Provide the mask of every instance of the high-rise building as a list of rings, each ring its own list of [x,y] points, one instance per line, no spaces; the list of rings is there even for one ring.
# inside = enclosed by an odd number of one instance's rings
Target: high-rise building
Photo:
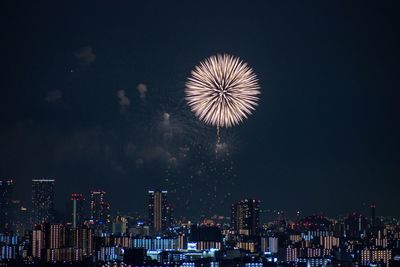
[[[333,249],[335,247],[339,247],[340,243],[340,241],[339,237],[329,236],[320,236],[320,244],[323,248],[328,249]]]
[[[344,221],[346,231],[345,234],[347,237],[354,238],[358,238],[364,236],[368,225],[368,221],[365,217],[360,214],[355,213],[351,213]]]
[[[13,184],[13,180],[0,180],[0,230],[10,229],[8,228],[11,227],[12,202]]]
[[[376,228],[376,205],[374,204],[373,203],[370,207],[371,211],[371,215],[370,222],[372,232],[375,232]]]
[[[253,199],[244,199],[232,205],[231,221],[233,229],[239,234],[250,235],[254,235],[258,232],[259,224],[259,219],[260,201]]]
[[[70,231],[72,231],[72,246],[76,249],[82,249],[83,253],[83,255],[87,256],[92,255],[94,247],[93,238],[93,229],[91,229],[85,226],[81,227],[83,228],[74,228]]]
[[[72,195],[71,193],[72,207],[72,220],[73,228],[76,228],[77,226],[81,226],[83,222],[83,214],[84,202],[84,198],[82,194],[74,193]]]
[[[43,228],[42,230],[42,225],[36,225],[32,232],[32,239],[31,243],[32,247],[32,257],[35,258],[41,258],[42,256],[42,251],[45,247],[45,238]]]
[[[109,203],[105,201],[105,198],[106,192],[101,190],[94,190],[92,191],[91,192],[91,201],[90,205],[91,211],[91,219],[95,225],[99,228],[106,228],[107,226],[110,222],[110,207]]]
[[[35,224],[39,224],[43,222],[47,222],[51,223],[54,219],[54,212],[55,180],[53,179],[33,179],[32,182],[32,201],[33,207],[32,222]]]
[[[45,227],[45,232],[46,248],[54,249],[59,248],[66,245],[65,244],[66,238],[66,233],[64,225],[60,224],[46,224]]]
[[[20,200],[15,200],[15,199],[11,201],[11,214],[10,216],[12,223],[10,227],[7,228],[12,230],[15,234],[22,236],[24,234],[25,230],[31,229],[31,225],[29,223],[30,216],[27,208],[23,206],[22,205]]]
[[[149,195],[149,202],[148,206],[149,214],[149,222],[151,229],[154,233],[158,233],[166,230],[171,225],[172,221],[172,215],[173,211],[167,200],[167,191],[148,191]]]

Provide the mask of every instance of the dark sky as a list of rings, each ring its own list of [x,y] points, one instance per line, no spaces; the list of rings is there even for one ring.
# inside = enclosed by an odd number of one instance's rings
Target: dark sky
[[[168,189],[178,215],[229,214],[230,202],[245,197],[255,197],[262,200],[264,209],[282,209],[292,216],[297,209],[306,214],[321,212],[331,215],[357,210],[365,212],[369,203],[377,203],[377,214],[400,216],[400,187],[399,62],[399,6],[390,1],[307,1],[211,2],[175,1],[129,1],[106,5],[100,3],[68,4],[28,1],[1,7],[2,70],[0,108],[0,178],[13,178],[16,183],[16,197],[30,203],[30,179],[56,177],[57,206],[62,209],[71,192],[81,192],[87,195],[90,189],[100,188],[106,190],[114,212],[144,213],[148,189]],[[184,84],[192,68],[201,60],[216,53],[229,53],[240,57],[251,65],[258,76],[262,87],[261,101],[254,114],[241,125],[222,132],[223,151],[215,152],[215,129],[202,125],[186,107],[184,97]]]

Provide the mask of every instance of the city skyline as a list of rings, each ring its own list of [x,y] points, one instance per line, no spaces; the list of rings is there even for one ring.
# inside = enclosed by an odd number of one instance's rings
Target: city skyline
[[[57,217],[54,207],[54,191],[56,183],[54,179],[32,179],[32,210],[23,208],[22,203],[13,199],[13,180],[0,181],[0,215],[2,219],[2,228],[0,232],[0,263],[12,266],[30,265],[37,266],[48,265],[105,266],[111,263],[121,266],[195,266],[199,264],[203,266],[264,266],[321,267],[349,265],[354,267],[361,266],[396,267],[400,265],[400,220],[389,216],[379,216],[375,204],[370,205],[368,214],[352,212],[343,216],[328,217],[321,214],[315,215],[296,213],[296,217],[290,218],[282,211],[275,211],[272,218],[263,217],[260,207],[260,200],[244,198],[232,203],[230,216],[219,216],[192,218],[182,216],[174,217],[173,204],[169,201],[167,190],[148,190],[148,213],[135,216],[127,214],[111,215],[112,205],[107,198],[107,192],[102,190],[91,190],[86,205],[83,193],[71,193],[69,209],[64,216]]]
[[[400,103],[399,48],[400,2],[392,1],[224,1],[133,1],[110,3],[83,1],[75,3],[63,0],[55,2],[4,2],[0,9],[2,32],[2,77],[0,81],[0,258],[0,266],[70,266],[283,267],[400,267]]]
[[[289,213],[285,210],[268,207],[268,203],[264,203],[258,199],[250,198],[243,196],[230,203],[230,207],[221,213],[192,215],[183,213],[174,213],[175,203],[167,200],[168,190],[147,190],[147,198],[141,210],[131,210],[123,212],[109,201],[105,190],[98,189],[87,192],[71,193],[69,198],[64,202],[64,209],[60,210],[55,209],[55,197],[56,179],[32,179],[31,201],[23,202],[14,196],[14,180],[0,180],[0,203],[1,210],[4,215],[2,225],[12,225],[9,216],[15,213],[14,209],[22,208],[29,218],[31,223],[36,224],[47,221],[61,223],[67,221],[73,225],[82,224],[85,220],[89,220],[96,224],[105,225],[111,222],[112,218],[123,214],[137,218],[148,224],[150,233],[155,234],[163,232],[171,225],[173,220],[183,219],[196,221],[221,217],[230,220],[233,229],[239,233],[239,228],[246,232],[254,234],[257,228],[265,221],[282,218],[282,220],[297,220],[303,216],[315,216],[338,217],[342,218],[356,214],[368,217],[373,229],[375,218],[398,218],[395,215],[376,213],[377,204],[371,202],[361,207],[351,207],[347,212],[336,214],[328,214],[322,211],[308,214],[298,210],[294,213]],[[253,221],[237,219],[243,214],[252,218],[261,218],[261,220]],[[38,197],[46,201],[39,202]]]

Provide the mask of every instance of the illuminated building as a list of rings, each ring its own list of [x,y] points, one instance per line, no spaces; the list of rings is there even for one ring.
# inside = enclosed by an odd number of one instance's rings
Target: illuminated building
[[[15,260],[18,257],[23,257],[23,246],[21,245],[14,245],[4,244],[0,244],[0,260],[3,261]],[[1,262],[0,264],[1,266]]]
[[[345,229],[346,229],[345,233],[346,237],[355,238],[357,238],[364,237],[366,233],[366,230],[368,222],[365,217],[361,215],[356,213],[352,213],[352,214],[348,216],[344,223],[345,223]]]
[[[78,249],[82,249],[82,252],[84,256],[89,256],[93,254],[94,245],[93,242],[93,229],[87,228],[88,227],[84,227],[80,228],[73,228],[72,231],[72,244],[73,248]]]
[[[32,231],[32,257],[40,259],[42,256],[42,251],[45,247],[45,239],[44,232],[42,229],[42,225],[38,225],[34,227],[36,228]]]
[[[10,229],[9,228],[11,227],[12,217],[11,219],[12,211],[12,204],[13,184],[13,180],[0,180],[0,230]]]
[[[128,222],[126,218],[121,216],[117,216],[114,220],[112,224],[112,233],[115,235],[121,235],[127,232],[127,224]]]
[[[219,227],[215,226],[208,226],[204,225],[202,226],[192,225],[189,232],[189,239],[191,244],[194,245],[194,243],[197,250],[198,250],[221,249],[222,245],[222,235],[221,230]]]
[[[278,252],[278,238],[276,237],[271,236],[269,237],[261,237],[261,251],[264,252],[269,252],[274,254]]]
[[[146,236],[150,235],[150,231],[149,226],[147,226],[142,224],[138,224],[128,229],[128,232],[133,235]]]
[[[179,250],[183,250],[187,248],[187,237],[185,233],[180,233],[178,236],[178,245],[177,249]]]
[[[96,251],[96,259],[99,261],[104,261],[102,262],[111,261],[122,260],[123,258],[123,248],[119,247],[107,246],[103,246],[99,249],[101,250]]]
[[[392,251],[389,249],[370,249],[366,248],[361,251],[361,264],[364,265],[369,265],[372,263],[376,263],[380,261],[381,261],[387,265],[385,266],[389,266],[389,262],[392,258]]]
[[[222,248],[222,243],[218,241],[197,241],[196,244],[196,249],[199,250],[210,250],[214,249],[219,250]]]
[[[260,242],[260,248],[262,253],[264,253],[268,251],[268,237],[261,237]]]
[[[71,247],[66,247],[64,248],[50,249],[46,249],[46,261],[49,262],[79,262],[83,260],[83,253],[81,249],[75,249]]]
[[[377,237],[375,239],[375,245],[376,247],[385,248],[388,246],[388,239],[385,237],[382,238],[382,234],[381,230],[378,230],[377,233]]]
[[[236,233],[246,235],[254,235],[258,232],[259,224],[259,211],[260,201],[253,199],[244,199],[232,205],[231,220],[231,224]]]
[[[21,242],[22,240],[20,236],[8,232],[6,233],[0,233],[0,261],[2,261],[15,260],[18,256],[19,258],[23,257],[23,251],[24,247],[22,243]],[[1,266],[3,262],[1,262],[0,265]]]
[[[141,238],[134,238],[133,241],[133,248],[143,248],[149,250],[153,250],[153,239],[149,237],[143,237]]]
[[[273,253],[277,253],[278,251],[278,238],[276,237],[269,237],[268,240],[268,248],[269,252]]]
[[[39,224],[43,222],[47,222],[51,223],[54,219],[54,198],[55,194],[54,187],[55,179],[36,179],[32,181],[32,194],[33,214],[32,220],[34,224]]]
[[[113,239],[111,243],[115,246],[126,248],[131,248],[132,246],[132,241],[133,241],[132,237],[128,236],[113,236]]]
[[[46,224],[44,225],[45,231],[45,238],[47,245],[46,243],[46,248],[55,249],[60,248],[65,245],[66,237],[66,233],[64,225],[60,224]]]
[[[153,233],[158,233],[162,232],[166,230],[171,226],[172,222],[172,215],[173,211],[167,200],[167,191],[148,191],[149,195],[148,211],[149,213],[149,222],[151,229]]]
[[[254,241],[239,241],[241,242],[237,242],[236,246],[237,248],[246,250],[252,253],[256,252],[256,246]]]
[[[72,195],[71,193],[72,207],[72,220],[73,228],[76,228],[77,226],[81,226],[83,222],[83,212],[84,198],[82,194],[74,193]]]
[[[101,229],[105,229],[107,228],[107,224],[110,223],[110,205],[105,200],[105,196],[106,192],[104,191],[99,190],[95,191],[91,191],[91,205],[90,203],[91,211],[91,219],[96,226],[96,227]]]
[[[320,245],[322,246],[326,249],[331,249],[335,247],[339,247],[340,243],[339,244],[339,239],[338,237],[330,236],[320,236]]]
[[[291,243],[296,243],[302,240],[302,239],[301,235],[297,234],[296,235],[292,234],[293,235],[289,235],[289,240],[293,242]]]
[[[29,224],[29,220],[30,216],[28,211],[27,208],[23,207],[20,200],[12,200],[11,203],[11,218],[13,223],[8,228],[12,230],[15,234],[17,234],[21,236],[25,233],[26,230],[31,229]]]
[[[153,249],[151,250],[161,250],[159,251],[166,250],[172,250],[177,248],[177,240],[173,238],[165,237],[157,237],[153,239]]]
[[[290,246],[286,248],[286,253],[285,257],[287,258],[283,259],[287,262],[296,262],[297,260],[298,255],[297,250],[299,249],[292,247],[290,247]]]
[[[177,239],[168,237],[161,237],[157,236],[156,238],[147,237],[139,238],[134,238],[133,241],[133,248],[142,248],[153,251],[154,250],[160,251],[163,250],[172,250],[177,249],[178,242]]]
[[[327,266],[327,265],[330,261],[330,259],[322,257],[310,257],[302,258],[304,257],[301,257],[297,258],[297,263],[305,263],[307,267],[312,267]]]

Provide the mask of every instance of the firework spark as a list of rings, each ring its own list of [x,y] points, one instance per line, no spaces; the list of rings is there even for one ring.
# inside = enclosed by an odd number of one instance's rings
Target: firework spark
[[[191,109],[200,120],[206,124],[219,127],[230,127],[238,124],[250,115],[255,108],[259,99],[260,89],[257,77],[251,68],[247,64],[237,57],[226,54],[209,57],[201,62],[192,72],[186,83],[185,93],[187,102]]]

